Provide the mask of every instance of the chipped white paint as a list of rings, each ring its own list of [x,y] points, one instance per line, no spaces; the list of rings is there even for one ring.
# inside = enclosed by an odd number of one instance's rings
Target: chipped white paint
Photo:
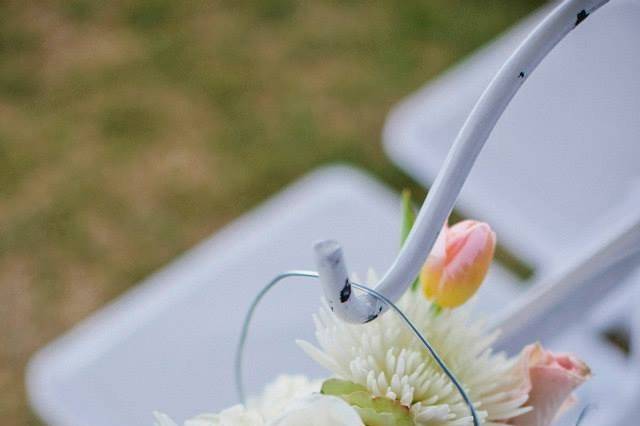
[[[565,0],[538,25],[500,69],[476,104],[459,133],[419,213],[415,224],[405,244],[395,261],[377,285],[376,290],[392,301],[397,301],[418,274],[444,222],[449,215],[464,183],[480,151],[504,110],[523,83],[541,61],[568,33],[608,0]],[[334,304],[334,310],[345,322],[364,323],[373,319],[383,310],[370,295],[350,295],[341,307],[340,292],[345,287],[341,277],[346,274],[346,267],[337,243],[331,242],[333,249],[328,252],[322,249],[323,244],[316,245],[316,256],[325,297]],[[332,264],[341,270],[332,270]],[[328,255],[333,260],[328,262]]]

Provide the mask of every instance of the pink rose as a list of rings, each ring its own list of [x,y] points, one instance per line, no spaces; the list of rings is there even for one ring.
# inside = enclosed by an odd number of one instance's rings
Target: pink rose
[[[526,346],[523,350],[519,367],[525,376],[524,389],[529,395],[526,405],[531,406],[533,410],[510,421],[513,426],[549,426],[555,418],[575,401],[571,392],[590,377],[589,367],[583,362],[568,354],[555,354],[544,349],[539,343]]]

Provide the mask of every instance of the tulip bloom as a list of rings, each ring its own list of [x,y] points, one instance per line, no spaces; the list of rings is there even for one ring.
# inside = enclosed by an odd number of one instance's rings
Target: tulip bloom
[[[425,296],[441,307],[452,308],[463,304],[476,292],[484,279],[494,255],[496,242],[496,236],[488,224],[471,220],[465,220],[450,227],[446,224],[441,231],[427,260],[421,271],[420,279]]]
[[[546,350],[539,344],[533,344],[524,348],[521,355],[521,360],[518,366],[524,376],[525,385],[523,391],[529,394],[526,405],[531,406],[531,411],[513,419],[511,424],[518,426],[549,426],[562,411],[573,403],[572,391],[587,380],[590,376],[590,370],[586,364],[573,356],[566,354],[555,354]]]

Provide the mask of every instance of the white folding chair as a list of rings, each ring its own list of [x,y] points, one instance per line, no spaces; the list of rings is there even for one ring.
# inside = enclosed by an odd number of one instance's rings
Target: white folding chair
[[[625,280],[640,264],[640,115],[640,79],[637,74],[640,64],[636,40],[640,40],[640,3],[620,0],[606,6],[592,19],[588,19],[549,54],[517,94],[494,130],[459,198],[458,205],[463,214],[490,222],[497,232],[499,241],[535,268],[531,289],[523,293],[516,302],[493,318],[495,326],[505,330],[499,347],[511,352],[536,338],[556,349],[567,349],[583,355],[594,367],[597,378],[582,389],[583,401],[603,407],[587,417],[584,424],[616,424],[612,413],[627,414],[630,401],[620,395],[637,390],[640,376],[628,374],[640,370],[637,359],[624,357],[602,338],[602,325],[587,321],[599,309],[612,309],[607,297],[620,285],[627,298],[634,280]],[[384,133],[385,148],[395,162],[426,186],[432,183],[456,135],[472,106],[500,66],[545,13],[547,9],[529,18],[507,34],[398,105],[389,116]],[[512,282],[492,281],[490,276],[487,286],[510,290]],[[575,412],[564,421],[575,424]]]
[[[233,356],[243,317],[253,297],[277,273],[291,269],[314,269],[311,244],[321,238],[335,238],[343,242],[351,263],[361,278],[366,276],[369,268],[384,272],[399,250],[400,212],[399,196],[361,172],[347,167],[329,167],[310,174],[187,253],[37,353],[30,362],[27,377],[27,388],[31,403],[39,415],[51,426],[101,426],[150,424],[152,410],[163,409],[180,419],[200,412],[218,410],[237,402],[233,377]],[[322,373],[320,369],[292,344],[296,338],[313,339],[312,313],[318,308],[321,292],[317,283],[291,279],[267,297],[259,309],[248,349],[248,382],[250,392],[282,372]],[[487,311],[490,300],[508,295],[482,290],[480,305]]]
[[[638,414],[637,402],[640,397],[640,320],[637,307],[640,302],[640,271],[636,270],[624,284],[606,294],[599,285],[579,285],[579,290],[553,302],[537,301],[537,305],[543,304],[549,309],[538,314],[544,323],[553,324],[553,328],[541,326],[537,320],[519,328],[516,335],[512,332],[503,343],[510,348],[532,339],[544,339],[554,350],[578,353],[591,367],[594,375],[590,381],[577,391],[578,403],[570,413],[559,420],[556,426],[574,426],[579,415],[584,409],[588,410],[580,426],[594,426],[609,425],[624,426],[636,423]],[[613,332],[627,343],[629,352],[610,341],[608,337]],[[525,305],[523,315],[528,315]],[[606,273],[599,278],[606,279]]]

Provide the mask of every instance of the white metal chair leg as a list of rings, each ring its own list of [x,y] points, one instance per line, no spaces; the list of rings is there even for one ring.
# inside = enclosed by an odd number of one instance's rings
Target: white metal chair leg
[[[638,424],[640,417],[640,310],[636,308],[640,305],[640,281],[635,286],[635,294],[632,295],[629,307],[631,311],[629,318],[630,340],[629,372],[633,379],[633,384],[630,390],[630,395],[627,396],[627,405],[622,411],[620,420],[616,423],[620,426],[626,426],[634,424]],[[640,274],[637,275],[640,279]]]

